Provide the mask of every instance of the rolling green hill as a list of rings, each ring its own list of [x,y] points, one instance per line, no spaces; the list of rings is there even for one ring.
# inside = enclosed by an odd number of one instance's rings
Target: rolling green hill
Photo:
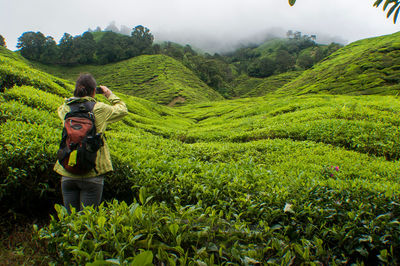
[[[188,69],[179,62],[172,58],[162,55],[145,55],[112,64],[97,66],[92,65],[72,67],[61,67],[42,65],[36,65],[47,72],[71,81],[75,81],[80,72],[88,72],[93,74],[99,84],[103,84],[110,87],[110,89],[130,95],[147,99],[160,104],[169,104],[177,100],[179,102],[192,103],[224,99],[219,94],[209,87],[197,77]]]
[[[0,91],[11,88],[14,86],[29,85],[53,93],[58,93],[58,94],[66,97],[70,95],[73,89],[72,84],[69,82],[53,76],[44,72],[32,68],[27,60],[15,53],[3,47],[0,47]]]
[[[232,67],[238,70],[242,74],[230,84],[233,92],[233,97],[248,97],[261,96],[272,93],[279,88],[293,80],[305,70],[310,68],[341,47],[341,44],[332,43],[329,45],[319,45],[306,36],[302,37],[287,39],[275,39],[269,40],[256,47],[245,47],[226,55],[230,61]]]
[[[253,78],[246,75],[242,75],[235,79],[232,84],[234,97],[255,97],[262,96],[273,93],[284,85],[288,83],[298,77],[303,71],[293,71],[271,76],[266,78]]]
[[[296,79],[282,87],[278,92],[285,95],[318,93],[359,95],[372,94],[397,95],[400,90],[400,32],[394,34],[357,41],[340,49],[323,61],[316,65],[311,69],[306,71]]]
[[[290,41],[287,39],[280,38],[282,39],[275,39],[269,40],[265,42],[253,50],[256,51],[254,52],[260,53],[261,57],[273,57],[275,56],[277,51],[281,46],[285,45]]]

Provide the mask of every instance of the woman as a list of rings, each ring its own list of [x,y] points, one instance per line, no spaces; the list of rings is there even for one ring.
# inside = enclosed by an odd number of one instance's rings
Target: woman
[[[72,109],[69,107],[75,103],[88,102],[94,102],[92,113],[94,113],[96,133],[102,133],[103,146],[97,151],[97,155],[95,161],[95,168],[84,174],[74,174],[68,171],[57,161],[54,167],[55,171],[62,176],[61,185],[64,204],[69,214],[71,211],[70,206],[79,211],[84,206],[92,205],[97,206],[100,204],[103,190],[104,180],[104,175],[113,170],[108,146],[104,137],[104,133],[108,124],[121,120],[128,112],[125,103],[105,86],[100,86],[100,91],[109,101],[111,105],[100,102],[96,102],[94,98],[96,91],[96,82],[92,75],[88,74],[81,74],[77,80],[74,93],[74,97],[67,99],[65,103],[58,108],[58,115],[64,121],[66,114]]]

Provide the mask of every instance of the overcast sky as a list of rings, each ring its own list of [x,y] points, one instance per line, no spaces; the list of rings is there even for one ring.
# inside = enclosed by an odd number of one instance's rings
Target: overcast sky
[[[262,40],[270,31],[283,36],[288,30],[299,31],[309,35],[316,34],[319,42],[337,41],[346,44],[360,39],[394,33],[399,31],[400,20],[395,26],[392,19],[386,19],[386,15],[381,8],[372,7],[374,0],[297,0],[295,7],[290,7],[287,0],[107,0],[70,0],[66,1],[56,0],[0,0],[0,33],[5,38],[9,49],[14,50],[19,36],[26,31],[40,31],[45,35],[54,37],[57,43],[65,32],[75,35],[81,34],[89,28],[93,29],[99,26],[103,29],[114,20],[117,26],[124,25],[131,27],[138,25],[143,25],[149,28],[157,40],[167,40],[190,44],[211,51],[215,50],[228,49],[234,44]]]

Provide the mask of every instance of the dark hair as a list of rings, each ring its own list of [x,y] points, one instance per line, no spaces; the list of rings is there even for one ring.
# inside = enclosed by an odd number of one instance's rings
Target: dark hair
[[[83,73],[85,74],[80,74],[79,78],[77,79],[74,94],[74,96],[77,97],[92,96],[95,89],[97,85],[96,81],[92,75],[87,73]]]

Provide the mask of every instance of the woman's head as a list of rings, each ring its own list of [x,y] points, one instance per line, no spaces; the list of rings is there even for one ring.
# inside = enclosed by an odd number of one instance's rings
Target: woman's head
[[[77,97],[93,96],[95,93],[95,89],[97,85],[96,81],[92,75],[87,73],[85,73],[80,75],[76,82],[75,90],[74,92],[74,96]]]

